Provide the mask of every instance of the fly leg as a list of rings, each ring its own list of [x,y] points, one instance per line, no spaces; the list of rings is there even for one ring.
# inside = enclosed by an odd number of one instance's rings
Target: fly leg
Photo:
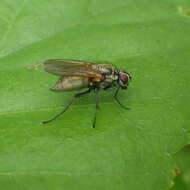
[[[119,105],[124,109],[128,110],[131,109],[127,107],[122,104],[118,98],[118,93],[120,89],[120,87],[118,87],[114,95],[114,98]]]
[[[44,124],[49,123],[53,121],[58,118],[58,117],[62,115],[67,111],[74,101],[75,99],[85,95],[91,92],[91,91],[90,87],[88,90],[80,93],[75,94],[73,97],[64,109],[59,113],[51,119],[46,121],[41,122]]]
[[[114,86],[112,85],[110,85],[104,88],[105,91],[112,89]]]
[[[97,88],[95,89],[96,97],[96,108],[93,122],[93,127],[94,129],[96,125],[96,121],[97,113],[98,112],[100,108],[99,107],[99,89]]]

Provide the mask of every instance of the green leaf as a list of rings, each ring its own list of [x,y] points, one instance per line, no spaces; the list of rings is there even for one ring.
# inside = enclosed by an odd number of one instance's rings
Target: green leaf
[[[150,0],[107,0],[103,1],[71,0],[57,0],[53,1],[37,0],[21,0],[9,1],[1,0],[0,36],[0,184],[6,189],[82,189],[102,189],[159,190],[168,189],[173,183],[174,171],[177,166],[172,155],[189,142],[190,113],[189,109],[190,77],[189,73],[190,69],[190,18],[189,14],[190,4],[188,0],[179,1],[175,0],[162,1]],[[97,62],[106,61],[110,62],[119,68],[127,70],[133,78],[128,90],[120,92],[120,100],[132,110],[128,111],[123,110],[113,100],[113,91],[100,92],[101,109],[98,114],[96,128],[92,129],[92,122],[95,110],[94,94],[79,99],[63,117],[45,126],[40,123],[50,118],[60,111],[75,92],[63,93],[54,93],[48,90],[56,83],[57,77],[44,72],[37,64],[49,58],[79,59]],[[32,65],[37,67],[30,69]]]

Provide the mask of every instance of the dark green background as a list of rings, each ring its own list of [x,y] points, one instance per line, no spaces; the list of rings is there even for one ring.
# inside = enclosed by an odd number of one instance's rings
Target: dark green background
[[[179,168],[180,168],[180,173],[175,179],[175,186],[171,189],[174,190],[189,190],[190,188],[190,166],[189,162],[190,158],[190,146],[187,146],[184,148],[176,154],[175,153],[175,157],[174,157],[177,163]]]

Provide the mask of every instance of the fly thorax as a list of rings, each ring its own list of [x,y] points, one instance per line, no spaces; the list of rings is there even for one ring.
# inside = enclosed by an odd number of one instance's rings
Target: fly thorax
[[[102,74],[107,75],[111,75],[113,72],[113,67],[111,65],[105,64],[97,64],[99,65],[94,65],[92,66],[93,70],[97,70],[96,71],[101,73]]]
[[[113,73],[109,75],[106,75],[107,80],[108,79],[111,79],[113,81],[117,81],[118,79],[118,75],[114,73]]]

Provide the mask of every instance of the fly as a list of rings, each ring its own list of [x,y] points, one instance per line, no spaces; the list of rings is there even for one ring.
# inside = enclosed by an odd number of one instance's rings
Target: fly
[[[93,129],[96,125],[96,119],[99,108],[99,90],[104,89],[102,90],[107,90],[112,88],[116,88],[115,95],[114,93],[114,98],[119,105],[124,109],[130,109],[122,104],[118,98],[118,93],[120,89],[127,89],[129,81],[131,77],[129,73],[123,70],[120,70],[113,66],[109,64],[97,64],[89,62],[83,61],[72,60],[56,59],[52,59],[44,61],[44,70],[52,74],[60,76],[59,80],[51,90],[56,91],[71,91],[85,88],[88,90],[75,94],[73,97],[63,110],[51,119],[43,122],[43,124],[49,123],[56,119],[67,111],[74,101],[75,99],[83,96],[93,91],[95,92],[96,105],[96,109],[93,121]]]

